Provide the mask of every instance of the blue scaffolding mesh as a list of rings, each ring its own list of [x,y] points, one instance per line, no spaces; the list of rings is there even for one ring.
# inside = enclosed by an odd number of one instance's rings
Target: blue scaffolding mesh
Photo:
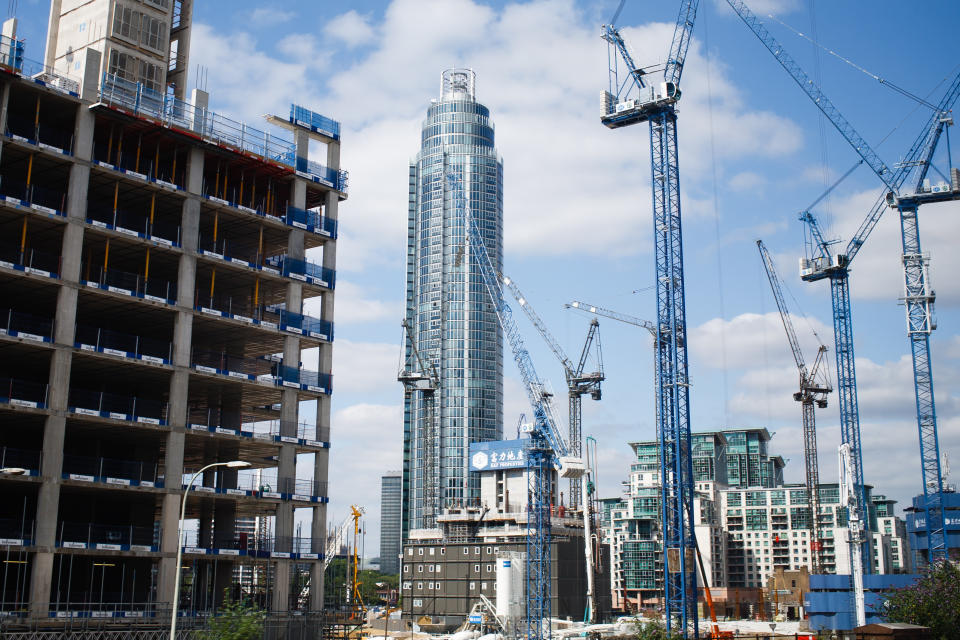
[[[340,123],[332,119],[316,113],[296,104],[291,104],[290,113],[290,122],[308,128],[336,140],[340,140]]]

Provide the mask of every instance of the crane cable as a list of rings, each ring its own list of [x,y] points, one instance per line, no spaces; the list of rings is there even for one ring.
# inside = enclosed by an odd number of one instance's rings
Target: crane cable
[[[724,416],[725,424],[730,425],[728,366],[727,368],[726,316],[723,289],[722,250],[720,223],[719,204],[714,122],[713,113],[712,73],[709,34],[709,20],[705,14],[703,21],[704,29],[704,46],[707,69],[706,80],[708,115],[709,142],[711,158],[714,226],[717,263],[716,270],[721,323],[720,328],[720,346]]]
[[[799,37],[805,39],[817,47],[877,81],[881,84],[890,88],[904,96],[936,111],[937,107],[926,100],[878,75],[868,70],[833,50],[822,45],[814,39],[793,27],[771,14],[768,14],[768,17],[791,31]]]

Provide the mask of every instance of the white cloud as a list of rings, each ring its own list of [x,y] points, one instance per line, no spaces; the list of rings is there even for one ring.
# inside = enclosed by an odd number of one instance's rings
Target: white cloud
[[[281,24],[292,20],[296,15],[294,12],[281,10],[274,6],[272,7],[259,7],[253,10],[250,14],[249,20],[251,24],[261,26],[271,26]]]
[[[794,363],[787,338],[778,312],[769,312],[765,314],[747,313],[741,314],[729,320],[714,318],[690,330],[691,361],[713,368],[728,368],[740,369],[757,367],[759,363],[765,365],[788,366]],[[825,341],[832,338],[832,329],[816,319],[793,316],[793,321],[805,358],[812,361],[819,345],[810,327]]]
[[[766,179],[762,176],[755,172],[749,171],[743,171],[730,178],[728,185],[733,191],[756,191],[766,183]]]
[[[394,319],[398,326],[403,313],[403,305],[401,299],[385,300],[367,288],[350,281],[338,279],[336,286],[335,318],[337,323],[346,326],[352,326]],[[318,315],[320,307],[320,298],[310,298],[304,305],[304,313]]]
[[[400,362],[400,346],[385,343],[357,342],[341,338],[335,341],[333,355],[334,371],[333,388],[336,394],[353,393],[362,393],[371,394],[376,392],[389,394],[393,390],[399,393],[399,384],[395,378]],[[309,370],[316,370],[318,366],[318,350],[314,348],[302,351],[303,367]]]
[[[352,43],[367,42],[370,51],[354,65],[326,77],[326,86],[317,86],[312,74],[315,57],[326,60],[312,36],[289,35],[278,48],[288,62],[277,61],[261,51],[250,35],[238,34],[243,47],[232,46],[235,34],[229,37],[201,24],[195,27],[195,60],[218,70],[212,103],[251,115],[281,110],[292,100],[344,121],[343,167],[350,171],[352,196],[345,207],[340,264],[357,271],[401,266],[406,229],[407,164],[419,145],[419,127],[432,96],[438,95],[441,70],[454,65],[471,66],[478,72],[478,99],[490,107],[497,129],[497,146],[505,161],[505,241],[507,253],[535,256],[568,254],[622,256],[649,250],[649,185],[637,176],[648,174],[647,128],[611,132],[600,125],[596,96],[605,83],[606,45],[572,0],[542,0],[495,9],[470,0],[394,0],[378,24],[352,11],[337,17],[328,27]],[[706,94],[707,65],[700,43],[694,39],[688,57],[680,135],[687,213],[712,213],[712,206],[696,192],[708,184],[710,120],[712,116],[717,162],[754,157],[781,158],[801,148],[802,132],[792,121],[769,112],[753,110],[722,63],[710,61],[711,105]],[[622,28],[639,61],[650,63],[663,59],[673,33],[673,24],[656,23]],[[552,64],[537,63],[548,50]],[[556,184],[570,184],[574,189],[547,188]]]
[[[324,34],[343,42],[349,47],[354,47],[370,43],[375,38],[375,33],[369,21],[369,16],[362,15],[353,9],[329,21],[324,28]]]

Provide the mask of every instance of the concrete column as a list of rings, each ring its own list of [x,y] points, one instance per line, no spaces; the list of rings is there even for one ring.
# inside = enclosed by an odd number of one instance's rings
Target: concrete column
[[[233,501],[219,500],[214,507],[214,520],[213,535],[215,547],[226,547],[227,541],[231,541],[235,537],[237,504]],[[223,604],[225,590],[229,589],[232,583],[234,561],[219,559],[217,563],[216,577],[214,587],[214,602],[218,608]],[[220,474],[220,487],[226,489],[236,489],[238,482],[238,470],[220,467],[218,470]]]
[[[61,248],[61,285],[58,291],[54,335],[55,350],[50,363],[47,405],[52,414],[45,420],[42,457],[41,484],[38,494],[36,521],[36,544],[39,551],[35,554],[31,580],[31,616],[46,617],[48,613],[59,507],[59,496],[70,382],[78,294],[77,289],[83,245],[83,231],[82,222],[85,218],[90,170],[88,166],[73,164],[70,170],[67,211],[68,217]],[[94,119],[84,105],[78,105],[74,135],[78,149],[89,151],[92,146]],[[4,99],[10,94],[7,89]]]
[[[2,89],[0,89],[0,132],[6,131],[9,99],[11,83],[4,83]],[[0,154],[2,152],[4,142],[0,140]]]
[[[178,309],[174,324],[173,347],[173,364],[175,369],[170,382],[167,422],[170,428],[166,438],[164,467],[166,480],[166,491],[161,504],[161,551],[165,554],[159,564],[157,600],[164,603],[172,602],[175,582],[181,575],[176,563],[176,552],[179,545],[179,520],[182,503],[181,479],[184,471],[183,464],[185,441],[185,427],[188,419],[189,371],[192,340],[192,311],[194,298],[200,206],[199,199],[189,197],[184,201],[181,219],[181,234],[183,251],[178,267],[177,302]],[[185,186],[189,194],[200,194],[204,157],[200,148],[190,148]]]

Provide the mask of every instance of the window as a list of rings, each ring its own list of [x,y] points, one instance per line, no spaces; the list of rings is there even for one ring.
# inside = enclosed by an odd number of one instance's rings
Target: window
[[[403,566],[403,572],[405,573],[409,573],[410,567],[410,565],[406,564],[404,565]]]
[[[463,555],[469,555],[469,548],[465,546],[463,549]]]
[[[487,547],[486,550],[486,552],[489,556],[492,552],[492,547]]]
[[[430,564],[429,566],[428,564],[428,572],[430,572],[430,573],[434,572],[434,565]]]
[[[113,31],[114,35],[136,42],[139,34],[141,13],[119,3],[115,6]]]
[[[474,553],[475,555],[479,555],[480,553],[480,547],[478,546],[474,548]]]
[[[486,590],[487,586],[487,584],[486,582],[482,582],[481,585],[481,590]]]
[[[440,549],[440,555],[445,555],[445,549],[446,548],[442,547]]]
[[[418,582],[416,587],[418,590],[422,590],[423,588],[423,584],[422,582]]]
[[[474,582],[470,582],[469,584],[469,588],[471,591],[476,589],[476,583]]]
[[[474,572],[480,573],[480,566],[482,565],[476,564],[474,566]]]
[[[430,548],[429,551],[429,555],[433,556],[434,554],[435,556],[435,550],[434,548]]]
[[[422,573],[423,571],[423,565],[418,565],[417,573]]]
[[[423,549],[423,548],[418,548],[418,555],[422,556],[423,554],[424,556]]]
[[[492,565],[488,564],[487,566],[486,564],[486,570],[488,573],[492,571]]]
[[[413,554],[413,550],[412,548],[408,548],[407,550],[407,554],[408,556],[412,556]]]
[[[436,573],[440,573],[442,565],[441,564],[437,564],[436,563],[435,568]]]

